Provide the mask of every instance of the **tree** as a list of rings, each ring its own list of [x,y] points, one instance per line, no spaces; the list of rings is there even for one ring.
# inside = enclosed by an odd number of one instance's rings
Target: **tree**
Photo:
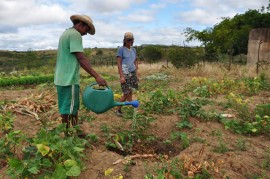
[[[208,28],[200,32],[195,30],[191,28],[186,28],[184,33],[188,41],[196,40],[200,41],[205,49],[206,54],[221,53],[228,53],[232,55],[246,54],[247,52],[249,32],[252,28],[270,28],[270,15],[269,11],[270,7],[270,3],[265,9],[264,5],[259,12],[259,10],[249,10],[243,14],[237,14],[232,18],[222,18],[222,21],[218,24],[211,28]]]

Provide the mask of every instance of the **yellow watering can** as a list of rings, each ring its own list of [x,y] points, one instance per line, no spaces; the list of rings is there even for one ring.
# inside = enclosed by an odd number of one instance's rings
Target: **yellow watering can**
[[[136,100],[128,102],[120,102],[114,101],[114,95],[110,87],[100,88],[94,86],[98,84],[96,82],[91,84],[86,87],[83,93],[82,100],[84,105],[87,109],[92,111],[98,114],[103,113],[112,108],[116,106],[132,105],[133,107],[137,108],[139,105],[139,101]]]

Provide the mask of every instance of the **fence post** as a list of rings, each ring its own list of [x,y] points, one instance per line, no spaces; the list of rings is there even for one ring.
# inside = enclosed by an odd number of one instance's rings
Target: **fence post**
[[[260,47],[263,42],[263,40],[261,40],[259,41],[258,52],[257,62],[256,73],[258,74],[259,73],[260,59]]]

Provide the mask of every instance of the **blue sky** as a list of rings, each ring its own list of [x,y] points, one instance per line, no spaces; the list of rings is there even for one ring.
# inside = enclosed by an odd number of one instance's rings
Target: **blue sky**
[[[220,22],[222,17],[233,17],[234,15],[243,13],[250,9],[259,9],[263,6],[268,6],[268,0],[166,0],[125,0],[121,1],[113,0],[1,0],[0,7],[0,50],[12,50],[25,51],[30,49],[37,50],[56,49],[59,37],[64,30],[72,26],[70,16],[74,14],[85,14],[91,17],[94,23],[96,30],[96,34],[92,36],[88,35],[83,37],[85,48],[107,48],[121,46],[124,33],[128,31],[134,32],[135,40],[134,45],[148,44],[181,45],[186,41],[183,32],[185,28],[190,27],[196,30],[203,30]],[[197,42],[184,43],[191,46],[201,45]]]

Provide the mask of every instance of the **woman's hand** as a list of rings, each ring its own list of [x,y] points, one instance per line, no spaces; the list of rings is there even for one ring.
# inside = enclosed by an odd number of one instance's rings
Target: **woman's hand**
[[[120,80],[121,84],[124,84],[126,81],[123,75],[122,77],[121,75]]]

